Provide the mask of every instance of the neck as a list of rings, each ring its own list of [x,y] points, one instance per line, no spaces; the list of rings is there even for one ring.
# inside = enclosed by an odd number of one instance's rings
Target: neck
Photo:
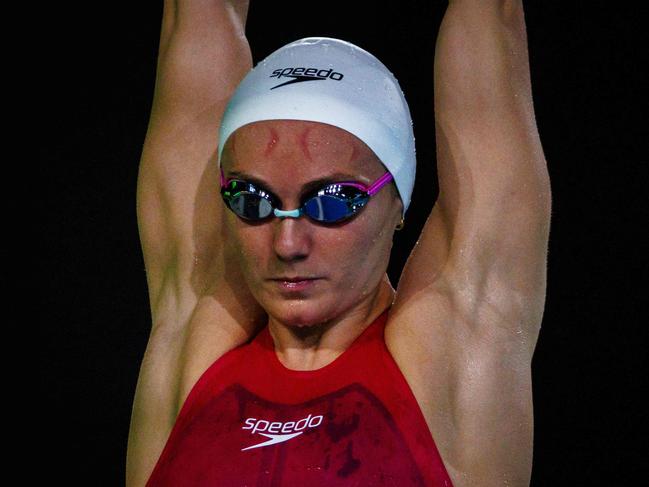
[[[325,366],[332,362],[347,349],[380,314],[393,303],[395,293],[386,274],[374,293],[351,309],[340,316],[321,324],[300,327],[288,326],[269,316],[269,331],[274,341],[277,357],[284,366],[292,370],[316,370]]]

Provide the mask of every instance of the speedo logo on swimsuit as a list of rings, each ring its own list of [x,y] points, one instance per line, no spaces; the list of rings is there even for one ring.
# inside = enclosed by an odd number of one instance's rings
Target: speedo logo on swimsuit
[[[314,428],[320,425],[323,421],[323,415],[318,415],[314,416],[310,414],[306,417],[297,421],[279,422],[270,422],[265,420],[253,418],[247,418],[245,421],[246,426],[241,427],[244,430],[251,430],[251,434],[257,433],[270,439],[266,441],[244,448],[241,451],[262,447],[284,442],[300,435],[308,428]]]
[[[275,86],[270,90],[295,83],[309,81],[326,80],[341,81],[344,77],[343,73],[336,72],[331,69],[308,68],[302,67],[288,67],[274,70],[270,77],[271,78],[275,77],[279,79],[283,77],[290,77],[290,80]]]

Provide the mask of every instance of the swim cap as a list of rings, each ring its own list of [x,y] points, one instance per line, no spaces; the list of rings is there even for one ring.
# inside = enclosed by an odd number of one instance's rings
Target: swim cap
[[[257,121],[285,119],[320,122],[344,129],[362,140],[377,156],[393,177],[403,204],[403,216],[408,208],[416,174],[414,135],[408,105],[396,79],[388,69],[372,54],[346,41],[323,37],[309,37],[290,43],[271,54],[246,75],[235,91],[226,108],[220,128],[218,152],[219,162],[226,141],[233,132],[244,125]]]

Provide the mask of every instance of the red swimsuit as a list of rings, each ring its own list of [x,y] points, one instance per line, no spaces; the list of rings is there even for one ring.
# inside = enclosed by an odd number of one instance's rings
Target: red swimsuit
[[[420,409],[408,385],[385,345],[383,334],[387,316],[387,309],[334,361],[321,369],[310,371],[290,371],[277,359],[272,338],[266,326],[250,343],[229,352],[216,361],[201,377],[190,393],[147,485],[152,486],[291,486],[452,486],[451,482]]]

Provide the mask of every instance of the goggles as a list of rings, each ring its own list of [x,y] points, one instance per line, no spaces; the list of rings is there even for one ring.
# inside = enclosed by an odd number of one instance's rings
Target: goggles
[[[221,168],[221,194],[226,206],[238,216],[243,219],[256,222],[265,220],[274,216],[281,218],[299,218],[302,214],[317,222],[327,224],[339,223],[350,218],[360,211],[367,203],[372,195],[376,194],[380,189],[393,179],[391,174],[387,172],[381,177],[369,186],[356,182],[341,182],[329,183],[318,189],[313,190],[304,197],[299,208],[292,210],[281,210],[282,205],[280,199],[270,192],[259,186],[250,182],[234,178],[226,180]]]

